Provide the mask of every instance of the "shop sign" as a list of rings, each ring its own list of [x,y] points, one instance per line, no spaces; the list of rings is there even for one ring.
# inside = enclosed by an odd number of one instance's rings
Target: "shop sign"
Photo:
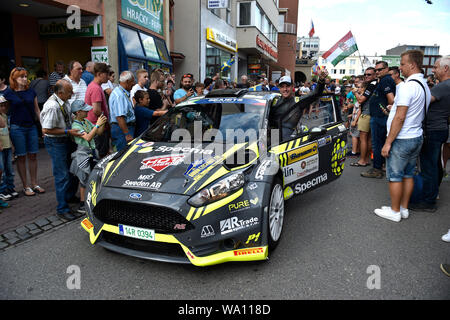
[[[91,47],[91,59],[94,63],[96,62],[109,64],[108,46],[95,46],[95,47]]]
[[[80,27],[78,28],[69,29],[67,23],[67,18],[56,18],[40,19],[38,20],[39,30],[39,34],[41,37],[52,38],[86,37],[103,37],[102,28],[102,16],[82,16],[80,20]]]
[[[163,35],[163,0],[122,0],[121,3],[122,18],[129,21],[137,24],[150,30]]]
[[[229,6],[229,0],[208,0],[208,9],[215,9],[228,8]]]
[[[249,64],[248,67],[248,69],[261,69],[261,65],[259,64]]]
[[[278,54],[271,46],[266,43],[257,35],[256,39],[256,43],[259,48],[260,48],[266,53],[275,59],[278,59]]]
[[[236,40],[232,39],[226,35],[218,31],[211,28],[207,28],[206,30],[206,34],[207,40],[219,45],[225,48],[234,52],[237,52],[237,45]]]

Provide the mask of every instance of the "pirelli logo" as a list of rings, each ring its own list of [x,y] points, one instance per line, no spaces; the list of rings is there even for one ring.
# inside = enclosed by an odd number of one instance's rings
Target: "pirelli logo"
[[[280,157],[281,162],[281,166],[285,166],[296,162],[312,156],[318,154],[318,146],[317,142],[315,142],[310,144],[290,151],[286,153]]]
[[[264,248],[251,248],[249,249],[235,250],[234,253],[235,256],[251,255],[256,254],[260,254],[264,253]]]

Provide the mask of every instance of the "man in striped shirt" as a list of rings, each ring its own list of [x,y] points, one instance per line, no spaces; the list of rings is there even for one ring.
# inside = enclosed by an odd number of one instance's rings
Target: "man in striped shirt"
[[[61,60],[57,60],[54,65],[55,71],[50,74],[49,78],[50,90],[49,88],[50,94],[50,95],[54,93],[54,87],[57,81],[63,78],[64,76],[64,62]]]
[[[83,70],[82,65],[77,61],[71,61],[69,64],[69,74],[63,78],[72,84],[73,90],[73,94],[69,100],[70,106],[74,100],[80,100],[84,101],[87,88],[85,81],[81,77]]]

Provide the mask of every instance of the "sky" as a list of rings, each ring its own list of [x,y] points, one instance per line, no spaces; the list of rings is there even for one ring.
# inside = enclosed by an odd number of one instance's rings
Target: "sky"
[[[311,18],[314,24],[315,30],[314,36],[320,37],[320,51],[327,51],[349,31],[352,31],[361,55],[384,55],[387,50],[395,47],[400,44],[433,45],[440,45],[439,55],[450,55],[450,0],[431,0],[433,4],[427,4],[425,0],[299,0],[298,36],[307,36],[311,26]]]

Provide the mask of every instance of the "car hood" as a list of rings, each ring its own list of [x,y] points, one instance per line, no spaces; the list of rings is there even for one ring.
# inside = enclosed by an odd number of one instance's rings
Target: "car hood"
[[[229,168],[224,164],[226,159],[248,145],[245,143],[228,146],[214,143],[206,145],[198,144],[194,146],[190,144],[148,142],[139,140],[132,143],[124,153],[114,161],[106,166],[103,181],[104,186],[109,187],[156,192],[160,192],[177,194],[192,195],[206,182],[210,183],[230,172]],[[250,165],[255,159],[244,163],[243,167]]]

